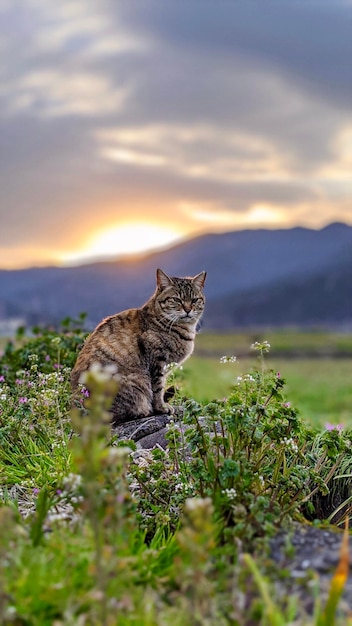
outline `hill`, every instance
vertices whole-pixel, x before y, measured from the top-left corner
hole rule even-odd
[[[75,316],[83,311],[87,312],[90,324],[94,325],[105,316],[128,307],[139,306],[149,297],[155,287],[155,268],[160,267],[172,275],[193,275],[204,269],[209,272],[206,285],[207,305],[204,326],[211,328],[227,328],[239,326],[302,325],[352,325],[352,300],[349,295],[352,276],[352,227],[342,224],[332,224],[318,231],[300,227],[286,230],[247,230],[201,236],[160,252],[128,259],[89,264],[76,267],[53,267],[8,271],[0,270],[0,315],[6,317],[11,314],[25,316],[28,322],[57,322],[68,315]]]

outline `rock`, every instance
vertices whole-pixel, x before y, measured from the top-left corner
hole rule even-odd
[[[132,440],[136,442],[138,446],[144,449],[150,449],[158,445],[166,449],[167,442],[165,437],[167,430],[166,426],[173,418],[173,416],[162,414],[163,415],[151,416],[140,419],[132,420],[113,427],[112,432],[119,440],[124,439]]]
[[[292,532],[279,531],[277,535],[270,540],[270,556],[281,571],[285,569],[288,574],[286,578],[282,578],[277,584],[277,591],[279,596],[297,595],[305,608],[308,615],[314,611],[313,595],[309,590],[314,585],[319,591],[320,599],[324,605],[328,597],[331,581],[339,561],[342,538],[342,530],[332,526],[327,529],[306,524],[295,523]],[[352,605],[352,573],[350,571],[339,606],[342,611],[348,612],[348,607]]]
[[[167,445],[166,434],[168,429],[165,427],[157,431],[138,440],[138,446],[144,449],[151,449],[157,446],[159,446],[166,450]]]
[[[158,445],[165,449],[167,445],[166,437],[167,425],[175,419],[177,420],[182,416],[183,412],[182,407],[175,407],[175,415],[167,415],[165,414],[149,416],[145,418],[141,418],[122,423],[116,426],[112,427],[112,433],[119,439],[129,439],[138,442],[138,447],[145,449],[150,449]]]

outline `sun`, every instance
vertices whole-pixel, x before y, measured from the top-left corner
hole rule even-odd
[[[183,234],[170,227],[162,226],[151,223],[136,222],[138,223],[127,223],[111,227],[96,234],[88,240],[84,250],[75,252],[74,254],[65,255],[64,262],[78,262],[90,259],[112,256],[117,257],[136,254],[151,251],[155,249],[166,247],[171,244],[175,243],[183,237]]]

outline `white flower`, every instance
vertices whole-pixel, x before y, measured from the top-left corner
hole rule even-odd
[[[237,361],[237,357],[233,355],[234,356],[224,356],[220,357],[220,363],[233,363]]]
[[[255,378],[250,374],[245,374],[242,376],[238,376],[237,379],[238,384],[240,384],[242,381],[247,382],[255,382]]]
[[[236,489],[233,488],[223,489],[222,493],[227,496],[228,499],[231,500],[235,499],[237,495],[237,493]]]
[[[265,340],[260,342],[257,341],[250,345],[251,349],[262,352],[269,352],[270,348],[271,347],[269,342]]]
[[[298,447],[297,443],[293,440],[293,438],[284,437],[282,441],[281,439],[281,444],[293,452],[298,452]]]
[[[89,370],[82,373],[79,380],[80,383],[85,384],[88,378],[89,380],[89,373],[93,374],[93,376],[97,382],[105,382],[111,380],[111,379],[117,371],[117,367],[113,364],[109,364],[104,366],[97,361],[90,366]]]
[[[68,489],[74,490],[78,488],[81,485],[82,481],[82,476],[77,474],[71,473],[66,477],[64,478],[63,483]]]

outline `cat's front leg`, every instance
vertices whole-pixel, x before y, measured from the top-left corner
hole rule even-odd
[[[174,407],[164,401],[165,383],[165,378],[164,369],[160,370],[159,368],[153,372],[152,371],[151,382],[152,390],[153,394],[153,398],[152,402],[154,414],[164,414],[171,415],[175,413]]]

